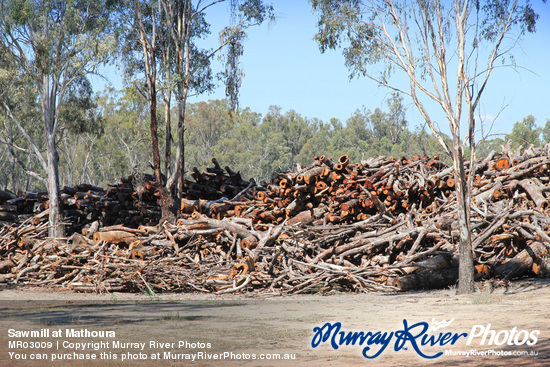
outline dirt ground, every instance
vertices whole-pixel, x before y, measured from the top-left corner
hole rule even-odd
[[[84,294],[42,289],[0,289],[0,366],[249,366],[432,366],[550,366],[550,280],[525,280],[494,289],[487,284],[480,284],[477,293],[467,296],[457,296],[454,290],[384,294],[380,293],[289,296],[265,296],[189,294],[152,295],[115,293],[102,295]],[[362,356],[364,345],[342,345],[336,350],[330,346],[330,340],[312,349],[313,328],[340,321],[343,331],[396,331],[404,329],[404,319],[409,325],[421,322],[432,323],[453,320],[452,324],[431,333],[464,333],[471,334],[475,325],[490,326],[502,340],[514,329],[519,342],[535,329],[540,331],[535,345],[481,345],[481,337],[475,338],[469,346],[466,337],[459,338],[454,345],[420,346],[421,352],[430,355],[447,351],[456,353],[431,359],[421,358],[409,342],[396,352],[395,336],[378,358],[367,359]],[[69,337],[65,335],[67,329],[98,331],[114,331],[116,338],[86,337]],[[9,336],[16,331],[45,330],[51,335],[40,337]],[[74,343],[109,341],[108,348],[91,344],[77,351]],[[456,351],[486,351],[486,356],[457,356]],[[38,343],[37,348],[9,345],[18,340]],[[130,345],[113,345],[114,341],[125,343],[146,343],[143,351]],[[274,353],[294,359],[281,360],[267,359],[265,353]],[[73,360],[87,354],[89,359],[93,353],[98,360]],[[508,356],[504,354],[524,352],[538,355]],[[120,360],[123,356],[137,359],[140,353],[146,360]],[[230,355],[224,359],[204,359],[216,355],[223,357],[225,352]],[[72,360],[51,361],[52,355]],[[373,343],[371,354],[381,348]],[[162,346],[149,344],[156,341],[168,344]],[[49,360],[30,360],[43,356]],[[193,361],[184,358],[192,358],[193,352],[197,359]],[[52,348],[42,342],[52,342]],[[52,334],[60,330],[61,336]]]

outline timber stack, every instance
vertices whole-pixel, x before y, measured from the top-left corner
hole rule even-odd
[[[120,224],[131,226],[157,224],[160,218],[160,210],[157,203],[153,177],[149,175],[133,175],[127,178],[122,178],[121,183],[110,185],[107,190],[87,184],[83,184],[72,187],[64,187],[61,191],[61,196],[64,212],[64,221],[67,225],[67,233],[73,233],[80,230],[86,225],[96,221],[105,226]],[[49,218],[43,212],[48,210],[48,198],[46,192],[34,193],[26,193],[15,195],[5,191],[6,195],[0,194],[0,208],[12,208],[11,221],[18,219],[22,220],[32,217],[34,222],[44,223]],[[5,215],[0,214],[0,220],[7,221]],[[43,213],[35,217],[34,213]],[[7,199],[2,203],[2,196]]]
[[[106,190],[85,186],[64,190],[65,216],[71,221],[69,237],[62,239],[47,239],[47,199],[42,195],[14,196],[0,191],[0,211],[11,214],[0,229],[0,281],[8,284],[65,287],[80,291],[215,292],[219,294],[234,292],[311,293],[338,291],[393,291],[444,287],[456,284],[458,273],[458,231],[455,183],[452,168],[437,157],[418,156],[399,159],[380,157],[352,163],[346,154],[333,161],[327,156],[315,156],[311,165],[280,174],[269,184],[243,180],[239,174],[213,160],[214,167],[201,172],[195,168],[185,185],[186,191],[176,223],[161,222],[154,182],[130,178]],[[550,146],[513,152],[506,145],[501,153],[494,152],[466,168],[473,185],[471,215],[476,277],[500,282],[521,277],[544,277],[550,274],[549,246],[550,208],[548,197],[550,178]]]

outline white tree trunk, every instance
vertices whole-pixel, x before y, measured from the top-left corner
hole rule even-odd
[[[474,290],[474,274],[472,245],[470,227],[470,202],[471,192],[468,186],[468,182],[464,166],[464,156],[461,147],[457,148],[456,144],[460,144],[459,138],[455,137],[456,142],[454,143],[453,158],[453,163],[455,175],[457,202],[457,207],[460,237],[459,242],[459,270],[458,293],[463,294],[472,293]]]
[[[50,81],[48,75],[44,75],[42,79],[41,94],[44,126],[47,145],[47,165],[46,169],[47,177],[47,186],[49,201],[49,236],[53,238],[61,238],[65,236],[62,220],[62,211],[60,198],[59,177],[59,157],[57,151],[55,139],[56,137],[56,123],[57,89],[56,83],[52,83],[50,91]]]
[[[59,162],[57,150],[54,141],[54,137],[48,138],[47,153],[47,185],[49,200],[49,236],[55,238],[61,238],[65,236],[64,227],[62,223],[62,210],[60,198],[59,179],[59,171],[58,173]]]

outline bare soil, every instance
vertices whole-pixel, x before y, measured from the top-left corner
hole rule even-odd
[[[259,366],[354,366],[358,365],[391,366],[550,366],[550,280],[526,280],[495,288],[481,283],[476,294],[458,297],[453,289],[427,292],[313,295],[295,296],[268,296],[189,294],[166,294],[154,295],[117,293],[100,295],[76,293],[43,289],[0,289],[0,366]],[[410,346],[395,352],[393,343],[376,359],[366,359],[361,355],[363,347],[348,345],[335,350],[326,343],[312,349],[313,328],[329,322],[341,322],[344,331],[402,331],[404,318],[410,324],[454,319],[450,325],[437,332],[470,333],[474,325],[490,325],[491,330],[540,330],[536,346],[514,345],[495,346],[481,345],[478,338],[469,346],[463,337],[454,345],[422,347],[422,351],[431,355],[447,349],[452,351],[489,350],[515,352],[521,351],[536,352],[538,356],[457,356],[443,355],[432,360],[422,358]],[[135,354],[141,352],[132,348],[87,350],[76,353],[94,353],[99,359],[101,352],[117,354],[119,360],[79,361],[74,360],[61,362],[10,359],[9,352],[23,354],[30,358],[32,354],[46,353],[49,359],[51,353],[72,354],[75,350],[61,345],[60,350],[9,348],[9,340],[87,342],[105,340],[137,343],[146,342],[143,352],[149,356],[147,361],[120,361],[121,355],[129,352]],[[189,353],[201,352],[209,353],[260,354],[264,353],[295,354],[296,360],[197,360],[193,362],[182,359],[163,359],[164,352]],[[20,330],[61,330],[64,336],[65,329],[112,330],[116,333],[115,339],[54,337],[44,338],[9,338],[9,329]],[[210,344],[210,348],[181,349],[177,347],[179,341]],[[174,348],[159,349],[150,347],[150,341],[176,343]],[[151,361],[151,354],[160,353],[161,360]]]

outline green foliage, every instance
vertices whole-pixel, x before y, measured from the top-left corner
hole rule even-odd
[[[226,44],[225,53],[220,55],[221,60],[225,63],[225,69],[224,74],[226,90],[226,95],[229,101],[229,105],[232,111],[236,110],[238,106],[238,98],[239,90],[244,73],[240,67],[240,59],[244,51],[243,42],[246,38],[246,30],[252,27],[257,26],[268,20],[272,21],[274,17],[273,7],[264,3],[260,0],[246,0],[242,2],[233,0],[231,3],[231,17],[234,23],[233,25],[224,28],[220,33],[219,37],[221,46]]]
[[[151,120],[143,88],[145,78],[143,52],[138,33],[133,26],[138,19],[125,16],[131,6],[141,5],[145,34],[150,37],[155,25],[156,35],[154,47],[158,70],[156,86],[160,91],[174,90],[179,112],[185,111],[185,119],[177,122],[181,129],[185,128],[185,149],[188,167],[205,168],[215,156],[221,164],[241,171],[244,178],[269,179],[278,171],[294,170],[297,166],[309,164],[315,154],[336,158],[345,152],[354,161],[381,155],[398,157],[426,154],[430,156],[442,153],[437,141],[424,126],[409,130],[402,95],[395,93],[388,99],[386,108],[358,109],[345,121],[334,119],[326,121],[306,117],[293,110],[284,111],[273,105],[265,116],[237,105],[238,91],[243,74],[239,64],[247,29],[273,18],[273,8],[259,0],[231,1],[230,24],[220,31],[220,49],[201,49],[196,42],[211,32],[200,2],[185,0],[171,2],[146,0],[102,1],[5,0],[0,3],[0,125],[0,137],[4,143],[0,148],[0,187],[5,188],[43,188],[27,178],[17,164],[22,163],[31,171],[45,176],[44,167],[33,159],[45,152],[47,148],[40,92],[45,79],[59,98],[56,102],[54,138],[59,147],[62,184],[70,185],[85,182],[103,186],[135,172],[150,172],[151,137],[148,126]],[[314,10],[319,14],[318,31],[315,37],[322,51],[343,46],[347,65],[352,76],[367,74],[367,67],[384,60],[388,46],[379,42],[380,30],[368,24],[373,19],[364,2],[357,0],[311,0]],[[94,97],[87,76],[101,63],[111,60],[117,36],[118,52],[124,62],[128,85],[124,91],[108,90]],[[500,32],[511,2],[492,0],[479,2],[480,30],[473,47],[484,41],[492,41]],[[532,115],[516,123],[508,137],[515,147],[550,142],[550,119],[542,129],[536,126]],[[210,65],[213,55],[221,55],[228,99],[196,103],[185,107],[187,93],[198,94],[213,90],[216,79]],[[512,18],[520,33],[534,31],[537,16],[526,2]],[[479,143],[479,155],[501,146],[505,140],[493,139]],[[177,16],[190,21],[179,36],[174,36]],[[450,19],[441,27],[448,38],[454,22]],[[398,15],[414,16],[406,6],[397,6]],[[420,7],[432,9],[437,3],[431,0],[418,3]],[[36,151],[27,148],[29,136],[36,145]],[[14,125],[14,119],[20,122],[28,137]],[[156,116],[159,121],[165,117],[160,106]],[[117,28],[110,29],[112,20],[117,20]],[[159,137],[163,137],[163,126],[159,123]],[[25,47],[11,47],[18,41]],[[9,154],[7,141],[11,146],[14,154]],[[450,146],[450,139],[443,135],[443,139]],[[173,5],[172,12],[163,9]],[[169,49],[172,56],[164,57]],[[118,12],[110,12],[117,5]]]
[[[97,96],[94,101],[97,106],[97,124],[94,129],[89,129],[77,131],[68,131],[64,134],[59,146],[60,155],[62,159],[61,180],[62,184],[69,186],[84,182],[105,187],[108,183],[119,182],[121,178],[137,172],[144,173],[150,173],[150,139],[148,125],[148,114],[146,102],[138,94],[134,89],[130,88],[120,91],[109,88]]]
[[[508,29],[508,18],[518,34],[536,31],[536,22],[539,17],[534,11],[529,0],[517,3],[507,0],[492,0],[465,2],[461,1],[447,2],[436,0],[412,1],[391,1],[391,5],[395,7],[395,14],[389,11],[387,2],[380,0],[365,1],[357,0],[310,0],[314,12],[318,15],[317,32],[314,37],[322,53],[329,49],[342,48],[346,64],[352,77],[370,75],[374,75],[370,68],[374,64],[382,63],[386,67],[376,79],[385,83],[394,69],[403,67],[397,60],[394,48],[388,41],[385,31],[397,38],[399,33],[405,32],[412,53],[415,44],[422,48],[422,32],[431,27],[439,27],[436,17],[437,9],[441,10],[443,21],[441,25],[441,42],[453,44],[457,37],[455,26],[456,17],[464,7],[470,20],[467,27],[477,29],[471,43],[472,50],[487,44],[492,48],[492,44],[496,42],[500,35]],[[419,71],[426,72],[429,64],[434,61],[426,58],[439,57],[434,52],[429,56],[417,51],[415,62]],[[403,50],[399,50],[401,58],[408,58]],[[419,34],[414,33],[415,22],[419,28]],[[459,11],[455,14],[455,6]],[[397,25],[402,19],[404,23]]]
[[[199,102],[195,104],[191,104],[187,109],[187,118],[186,116],[187,127],[186,148],[188,161],[191,166],[204,167],[210,164],[210,160],[213,156],[215,146],[219,144],[220,139],[227,135],[233,124],[233,122],[227,112],[228,107],[226,101],[217,100],[206,102]]]
[[[545,125],[542,129],[542,136],[544,144],[550,143],[550,119],[548,119]]]
[[[477,156],[480,157],[484,157],[488,155],[491,151],[501,151],[505,143],[505,139],[501,138],[496,137],[498,138],[488,139],[484,139],[477,144],[476,147]]]
[[[247,108],[239,109],[230,115],[229,103],[225,100],[211,100],[188,105],[187,111],[187,138],[186,145],[189,167],[196,167],[201,170],[211,165],[211,158],[216,157],[222,166],[228,166],[235,170],[240,170],[244,179],[253,178],[258,182],[271,179],[278,171],[294,170],[298,166],[311,164],[314,154],[328,156],[334,159],[345,153],[355,162],[371,157],[386,156],[440,155],[442,159],[446,159],[436,139],[430,134],[425,126],[417,126],[411,130],[403,119],[395,116],[404,116],[404,107],[399,103],[387,103],[388,110],[376,109],[372,112],[364,107],[355,111],[344,123],[336,119],[326,122],[305,117],[293,110],[285,111],[276,106],[271,106],[265,117]],[[151,173],[150,156],[149,112],[147,103],[133,87],[120,91],[109,88],[96,96],[91,102],[90,119],[82,119],[83,123],[92,124],[65,129],[59,143],[59,152],[61,159],[61,184],[69,186],[84,182],[104,186],[132,173]],[[26,184],[26,176],[9,160],[1,160],[0,188],[35,188]],[[519,140],[520,132],[545,131],[544,139],[548,139],[550,120],[543,129],[536,126],[533,117],[529,116],[516,124],[509,138]],[[478,156],[484,156],[492,150],[499,150],[505,139],[495,138],[478,143]],[[520,140],[535,143],[538,136],[530,135]],[[390,126],[399,126],[399,136],[394,136]],[[0,149],[0,157],[6,156],[6,152]],[[25,112],[32,117],[32,107]],[[40,139],[40,132],[38,128],[35,135]],[[16,133],[14,139],[22,139]],[[25,159],[25,154],[21,153],[21,159]]]
[[[49,194],[58,192],[58,158],[63,155],[58,152],[58,146],[70,136],[83,133],[97,133],[101,123],[95,109],[91,87],[86,75],[96,71],[98,65],[110,61],[114,44],[110,32],[110,1],[65,1],[43,0],[37,1],[7,0],[0,3],[0,89],[0,112],[6,129],[0,133],[0,139],[10,153],[11,170],[15,177],[15,163],[19,166],[16,171],[21,170],[32,177],[24,186],[12,180],[14,187],[34,188],[43,189],[47,176]],[[36,180],[42,181],[42,185],[36,185]]]
[[[509,12],[509,7],[512,2],[500,0],[490,0],[482,2],[479,6],[481,7],[483,19],[481,19],[481,36],[490,41],[494,42],[499,35],[501,27],[507,20],[510,15]],[[536,22],[539,17],[539,15],[535,13],[529,1],[524,4],[518,3],[516,10],[512,15],[512,24],[517,24],[521,33],[529,32],[532,33],[536,31]]]
[[[59,119],[69,132],[74,133],[87,133],[100,134],[103,127],[97,112],[97,104],[93,99],[93,92],[91,84],[87,78],[78,78],[69,88],[65,101],[61,107]]]
[[[514,124],[512,131],[509,135],[506,136],[506,139],[512,141],[512,148],[514,149],[520,146],[526,149],[529,145],[540,146],[541,142],[540,137],[542,130],[541,128],[536,126],[534,116],[529,115],[520,122],[519,121]]]
[[[377,108],[373,113],[365,108],[356,111],[344,124],[335,118],[328,123],[315,119],[305,118],[293,110],[283,112],[279,106],[272,106],[264,117],[247,109],[236,111],[231,120],[228,115],[229,106],[226,101],[213,100],[208,102],[200,102],[189,106],[187,121],[189,139],[186,143],[190,167],[196,166],[200,169],[210,165],[211,158],[216,157],[220,163],[241,170],[243,177],[251,177],[257,180],[269,180],[276,172],[294,170],[298,166],[311,164],[314,155],[325,155],[336,159],[343,154],[348,154],[351,160],[356,162],[371,156],[377,157],[381,155],[398,157],[427,154],[427,155],[442,154],[436,139],[419,127],[413,132],[407,129],[406,122],[403,118],[405,111],[398,96],[393,96],[387,113]]]

